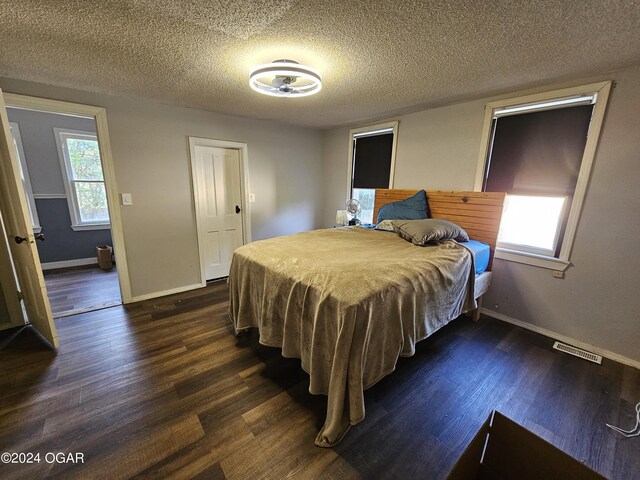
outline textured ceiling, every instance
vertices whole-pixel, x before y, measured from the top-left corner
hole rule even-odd
[[[571,79],[640,64],[640,4],[634,0],[580,0],[540,1],[496,0],[402,1],[288,0],[0,0],[0,76],[111,94],[145,98],[157,102],[194,107],[225,113],[322,128],[365,121],[429,107]],[[318,69],[323,77],[323,90],[316,96],[295,99],[266,97],[252,91],[247,83],[250,67],[279,58],[290,58]]]

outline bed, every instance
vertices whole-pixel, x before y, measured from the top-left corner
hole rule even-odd
[[[234,252],[228,281],[230,289],[230,316],[237,332],[253,327],[258,328],[260,344],[281,348],[283,357],[300,358],[302,367],[310,376],[309,393],[327,395],[327,412],[325,422],[315,441],[317,446],[330,447],[340,442],[350,427],[362,421],[365,415],[364,391],[394,370],[398,357],[414,355],[416,342],[424,339],[463,313],[477,310],[476,300],[487,290],[504,195],[492,193],[427,191],[430,217],[449,219],[464,228],[472,238],[491,245],[486,271],[476,276],[474,254],[469,248],[455,241],[446,241],[426,247],[418,247],[392,233],[348,227],[319,230],[255,242],[242,246]],[[375,216],[382,205],[411,196],[418,190],[376,190]]]

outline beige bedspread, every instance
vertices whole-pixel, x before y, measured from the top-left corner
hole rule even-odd
[[[473,291],[474,272],[472,255],[466,248],[452,241],[425,247],[415,246],[392,233],[358,228],[335,228],[258,241],[238,248],[234,253],[229,277],[230,295],[230,315],[237,331],[251,327],[258,327],[262,345],[282,348],[282,356],[300,358],[304,369],[310,376],[310,393],[328,395],[326,421],[316,440],[316,446],[331,447],[340,441],[350,426],[361,422],[365,417],[364,390],[394,370],[398,356],[413,356],[416,342],[425,338],[462,313],[475,307]]]

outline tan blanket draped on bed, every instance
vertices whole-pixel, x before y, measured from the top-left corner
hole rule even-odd
[[[363,420],[365,415],[363,391],[394,370],[398,357],[414,355],[415,344],[464,312],[476,307],[473,292],[474,272],[472,255],[466,248],[452,241],[425,247],[415,246],[392,233],[358,228],[338,228],[313,231],[251,243],[237,249],[234,253],[229,277],[230,295],[230,315],[236,330],[257,326],[262,344],[281,348],[283,357],[301,358],[302,367],[310,376],[310,393],[328,395],[326,421],[316,440],[316,445],[323,447],[333,446],[340,441],[349,428]]]

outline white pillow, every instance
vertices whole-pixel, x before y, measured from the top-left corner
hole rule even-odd
[[[376,230],[387,231],[395,231],[395,228],[393,224],[393,220],[387,219],[383,220],[376,225],[375,228]]]

